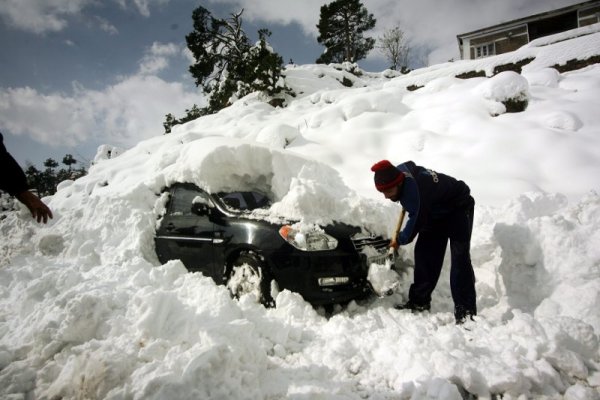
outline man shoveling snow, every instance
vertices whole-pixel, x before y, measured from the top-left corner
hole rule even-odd
[[[414,271],[414,281],[410,288],[407,302],[396,306],[397,309],[408,309],[414,312],[426,311],[430,309],[431,297],[440,275],[448,240],[450,240],[451,260],[450,283],[454,305],[455,323],[460,324],[477,314],[476,305],[475,278],[470,256],[470,246],[474,209],[474,200],[470,194],[470,189],[465,183],[454,178],[417,165],[412,160],[401,164],[396,167],[387,160],[382,160],[372,166],[376,188],[388,199],[395,202],[399,201],[408,214],[406,226],[393,237],[390,246],[394,248],[410,243],[418,235],[414,251],[415,266]]]

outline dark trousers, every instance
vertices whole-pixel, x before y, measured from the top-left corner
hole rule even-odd
[[[476,315],[476,305],[475,278],[470,256],[470,243],[473,224],[474,202],[464,207],[456,210],[444,218],[430,220],[427,224],[419,233],[415,246],[415,257],[414,282],[409,289],[409,300],[416,304],[429,304],[431,300],[431,295],[438,281],[441,271],[448,241],[450,241],[451,260],[450,281],[451,291],[455,309],[455,315],[463,317],[467,314]]]

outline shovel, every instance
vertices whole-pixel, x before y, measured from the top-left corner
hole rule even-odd
[[[395,242],[400,231],[402,227],[406,212],[406,210],[402,209],[401,213],[398,220],[392,239],[393,242]],[[390,247],[387,254],[387,261],[385,262],[393,263],[395,259],[396,248],[392,247]]]
[[[384,265],[373,264],[369,269],[368,279],[371,285],[372,290],[381,298],[392,295],[399,284],[400,283],[398,273],[391,269],[395,261],[396,254],[395,256],[396,248],[390,247],[388,251]],[[394,241],[401,229],[406,211],[403,209],[400,215],[394,234],[393,239]]]

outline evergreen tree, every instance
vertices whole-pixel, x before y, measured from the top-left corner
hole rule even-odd
[[[47,169],[52,170],[57,167],[59,166],[58,162],[51,158],[49,158],[45,160],[43,164]]]
[[[186,36],[186,42],[196,61],[189,69],[197,86],[201,86],[204,93],[210,95],[209,108],[216,111],[225,107],[229,98],[228,94],[232,95],[236,87],[229,78],[229,71],[233,70],[236,60],[240,60],[249,48],[248,39],[245,33],[241,28],[241,12],[237,14],[231,14],[230,20],[218,19],[214,18],[208,10],[200,6],[193,11],[192,17],[194,30]]]
[[[171,130],[173,126],[179,124],[179,122],[176,117],[173,114],[169,113],[165,116],[165,121],[163,122],[163,126],[165,130],[165,134],[171,133]]]
[[[68,167],[68,171],[70,172],[73,164],[77,163],[77,161],[75,160],[71,154],[66,154],[63,158],[62,163]]]
[[[375,39],[364,37],[364,32],[373,28],[377,22],[359,0],[335,0],[329,4],[323,5],[320,10],[320,19],[317,27],[319,31],[318,42],[326,47],[325,51],[315,62],[320,63],[330,63],[355,62],[366,57],[375,44]]]
[[[200,6],[192,12],[194,31],[186,36],[187,45],[196,61],[189,69],[195,80],[196,85],[202,87],[203,92],[209,96],[209,103],[207,109],[201,110],[198,115],[214,113],[229,105],[231,101],[254,91],[261,91],[272,97],[284,92],[289,92],[280,78],[283,67],[283,59],[271,50],[265,39],[271,34],[265,30],[259,31],[259,44],[252,46],[246,34],[243,30],[241,17],[243,10],[238,13],[231,14],[231,19],[215,19],[208,10]]]
[[[259,41],[248,49],[242,60],[235,65],[236,69],[235,76],[239,77],[238,85],[235,97],[239,98],[256,91],[260,91],[272,97],[284,92],[290,94],[292,93],[285,86],[282,81],[282,70],[283,60],[281,56],[273,52],[266,39],[272,34],[268,29],[262,29],[258,31],[259,37]]]
[[[185,123],[196,119],[206,114],[206,109],[200,109],[195,103],[192,108],[185,110],[186,114],[183,118],[177,119],[174,115],[170,113],[165,116],[165,120],[163,123],[165,130],[165,134],[171,133],[172,127],[176,125]]]
[[[29,187],[35,191],[38,195],[42,195],[44,188],[42,181],[42,174],[34,165],[29,165],[25,171],[24,171],[27,178],[27,182]]]
[[[63,157],[63,162],[69,169],[62,168],[55,170],[60,164],[55,160],[49,157],[43,164],[46,169],[42,171],[38,170],[35,166],[29,165],[25,171],[25,173],[29,187],[35,191],[41,197],[54,194],[59,183],[68,179],[75,179],[84,176],[87,172],[84,166],[74,169],[73,167],[78,161],[74,159],[72,155],[68,154]]]

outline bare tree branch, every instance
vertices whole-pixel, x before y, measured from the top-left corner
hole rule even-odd
[[[410,48],[404,36],[404,32],[398,27],[394,27],[394,28],[384,31],[384,35],[378,38],[377,47],[390,63],[390,69],[404,71],[408,69],[408,59]]]

